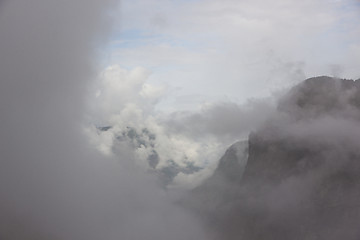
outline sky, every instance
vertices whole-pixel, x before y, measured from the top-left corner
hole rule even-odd
[[[174,0],[123,0],[120,5],[113,13],[117,20],[112,38],[105,55],[105,65],[117,64],[129,70],[142,66],[151,72],[147,79],[149,83],[167,88],[167,93],[157,107],[162,110],[170,111],[197,109],[204,104],[222,101],[242,103],[250,98],[257,98],[269,95],[273,92],[313,76],[326,75],[356,79],[360,77],[357,71],[357,64],[360,60],[359,40],[360,28],[358,24],[360,17],[360,9],[359,2],[354,0],[333,0],[301,1],[283,0],[271,1],[257,0],[253,1],[245,0],[241,1],[229,0],[223,1],[209,0],[178,1]]]

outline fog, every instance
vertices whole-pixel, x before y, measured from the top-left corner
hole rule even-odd
[[[104,44],[111,29],[111,9],[117,2],[76,0],[54,1],[39,0],[29,1],[16,0],[2,2],[0,13],[0,157],[0,193],[0,239],[18,239],[202,239],[204,234],[198,221],[190,213],[174,205],[164,191],[157,186],[153,178],[137,170],[133,165],[133,154],[125,148],[121,150],[120,158],[105,157],[92,148],[83,132],[84,115],[86,108],[85,101],[89,83],[96,77],[99,48]]]
[[[248,101],[241,105],[229,101],[205,105],[198,111],[175,111],[168,115],[156,111],[156,104],[165,97],[166,87],[151,84],[146,81],[152,72],[140,67],[128,70],[116,64],[101,70],[101,51],[106,44],[112,31],[113,13],[119,2],[107,0],[88,1],[82,0],[49,1],[45,0],[15,0],[1,2],[0,11],[0,239],[20,239],[106,239],[157,239],[249,239],[359,239],[358,224],[360,217],[357,201],[359,194],[359,94],[357,82],[322,77],[318,82],[312,80],[282,96],[277,105],[273,97]],[[201,183],[216,170],[219,157],[223,154],[228,145],[240,139],[246,139],[249,133],[249,152],[240,156],[249,156],[246,167],[232,183],[226,177],[201,189]],[[190,202],[177,187],[168,191],[148,169],[158,171],[171,165],[181,169],[171,181],[175,185],[200,186],[190,193]],[[279,66],[278,71],[295,76],[294,81],[304,76],[301,63]],[[333,64],[334,75],[341,75],[342,67]],[[155,162],[148,162],[155,150],[158,157]],[[188,174],[183,170],[189,166],[197,170]]]

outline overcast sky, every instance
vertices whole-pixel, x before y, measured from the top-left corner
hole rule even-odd
[[[321,75],[328,75],[356,79],[360,77],[357,66],[360,61],[360,3],[354,0],[306,0],[302,1],[284,0],[271,1],[259,0],[245,0],[241,1],[231,0],[189,0],[185,1],[175,0],[122,0],[120,7],[112,12],[117,19],[114,33],[104,58],[104,66],[117,64],[129,70],[138,67],[143,67],[151,72],[146,81],[155,85],[165,87],[167,91],[164,98],[156,107],[172,111],[180,109],[195,109],[200,105],[210,102],[227,101],[243,102],[249,98],[263,97],[276,90],[293,84],[305,78]]]

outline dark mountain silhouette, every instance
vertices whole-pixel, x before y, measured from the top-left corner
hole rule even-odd
[[[248,147],[248,157],[245,169],[239,164],[233,146],[229,148],[221,160],[215,174],[193,191],[184,202],[205,219],[216,239],[246,239],[250,240],[307,239],[360,239],[360,233],[360,154],[360,81],[324,77],[309,78],[293,88],[279,101],[277,115],[271,116],[263,126],[249,136]]]

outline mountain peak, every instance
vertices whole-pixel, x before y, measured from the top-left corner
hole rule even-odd
[[[357,81],[345,79],[333,78],[326,76],[321,76],[319,77],[309,78],[304,81],[290,90],[288,94],[279,102],[278,109],[280,112],[284,112],[289,114],[296,118],[310,118],[325,114],[336,115],[343,114],[343,111],[350,107],[360,109],[360,81]]]

